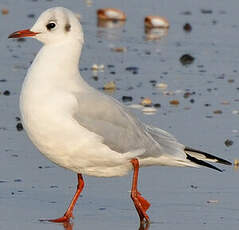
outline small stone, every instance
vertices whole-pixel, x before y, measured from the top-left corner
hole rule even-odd
[[[145,98],[141,100],[141,105],[145,106],[148,105],[152,105],[152,100],[149,98]]]
[[[5,90],[3,93],[3,95],[8,96],[10,95],[10,91],[9,90]]]
[[[190,97],[191,95],[191,93],[189,92],[185,92],[183,97],[185,98],[185,99]]]
[[[87,6],[90,7],[94,4],[93,3],[91,0],[87,0],[85,1]]]
[[[114,81],[113,81],[106,83],[103,88],[105,90],[115,90],[116,89],[116,85]]]
[[[222,101],[221,104],[224,105],[229,105],[231,103],[228,101]]]
[[[16,117],[16,121],[20,121],[21,120],[20,117]]]
[[[186,25],[185,23],[183,27],[184,31],[189,32],[191,32],[192,28],[192,26],[188,23],[186,23]]]
[[[201,13],[204,14],[212,14],[214,12],[212,10],[208,9],[201,9]]]
[[[153,105],[155,108],[160,108],[161,106],[161,104],[157,103]]]
[[[150,80],[149,82],[154,85],[156,85],[157,81],[155,80]]]
[[[2,15],[7,15],[9,12],[9,10],[5,8],[2,8],[1,11]]]
[[[176,106],[180,104],[178,100],[171,100],[169,103],[172,105],[176,105]]]
[[[234,166],[237,166],[238,168],[239,164],[239,160],[237,159],[235,159],[234,162]]]
[[[190,103],[194,103],[196,101],[193,99],[194,98],[190,99]]]
[[[98,79],[98,76],[92,76],[93,80],[98,81],[99,77]]]
[[[194,185],[193,185],[189,186],[194,189],[197,189],[199,187]]]
[[[101,65],[93,64],[91,68],[92,71],[103,71],[104,70],[104,66],[102,63]]]
[[[168,85],[165,83],[158,83],[154,86],[157,88],[163,89],[167,89]]]
[[[192,15],[191,11],[185,11],[180,14],[184,15]]]
[[[28,14],[27,17],[30,18],[35,18],[35,14]]]
[[[193,63],[195,58],[189,54],[185,54],[181,56],[180,59],[179,59],[182,65],[186,66]]]
[[[17,123],[16,127],[18,131],[22,131],[23,130],[23,126],[22,123],[18,122],[20,123]]]
[[[220,201],[218,200],[208,200],[207,203],[214,204],[218,203]]]
[[[131,96],[122,96],[122,101],[125,102],[131,102],[133,99],[133,97]]]
[[[125,70],[131,72],[138,72],[139,68],[134,66],[128,66],[130,67],[126,67]]]
[[[222,111],[220,110],[216,110],[212,112],[215,114],[222,114]]]
[[[230,79],[229,78],[228,83],[234,83],[235,80],[234,79]]]
[[[233,143],[233,141],[228,139],[223,143],[228,147],[231,146]]]
[[[122,53],[127,51],[127,48],[123,47],[114,47],[116,48],[111,48],[111,50],[115,52]]]
[[[115,66],[111,64],[108,64],[107,67],[110,68],[114,68]]]

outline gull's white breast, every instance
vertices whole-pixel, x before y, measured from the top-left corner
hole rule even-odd
[[[122,154],[113,151],[101,142],[103,141],[101,137],[81,126],[74,118],[74,113],[77,109],[78,103],[74,95],[73,91],[77,90],[81,90],[79,86],[81,85],[77,77],[73,75],[79,72],[70,72],[69,69],[65,71],[71,76],[64,82],[65,74],[64,70],[58,71],[55,69],[43,69],[41,66],[50,61],[44,59],[44,49],[37,57],[29,70],[24,82],[20,98],[20,108],[24,127],[29,137],[39,150],[48,158],[55,163],[78,173],[83,173],[95,176],[116,176],[125,174],[131,168],[129,161],[122,157]],[[84,90],[88,89],[84,85]],[[77,85],[79,88],[73,88]]]

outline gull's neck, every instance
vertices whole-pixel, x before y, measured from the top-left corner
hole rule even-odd
[[[61,88],[72,88],[73,91],[78,89],[81,85],[85,87],[86,82],[81,78],[78,69],[80,56],[81,54],[82,44],[77,40],[68,40],[63,42],[55,44],[44,45],[37,55],[31,66],[29,70],[26,78],[24,84],[30,83],[33,87],[34,84],[45,89],[50,87]]]

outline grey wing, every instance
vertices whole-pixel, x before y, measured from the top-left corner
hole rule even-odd
[[[142,123],[133,115],[130,112],[126,107],[114,99],[93,89],[91,91],[77,94],[76,96],[78,103],[78,107],[74,117],[80,124],[89,130],[96,133],[104,138],[104,143],[113,150],[122,153],[133,151],[144,148],[145,152],[141,157],[152,156],[158,156],[164,154],[176,155],[177,154],[174,147],[172,147],[172,151],[166,151],[168,147],[178,142],[170,135],[166,132],[159,129],[153,128]]]

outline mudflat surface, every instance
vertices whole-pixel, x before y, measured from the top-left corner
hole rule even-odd
[[[171,132],[184,144],[216,154],[233,162],[238,157],[239,120],[239,93],[238,64],[239,56],[238,39],[239,35],[238,12],[239,2],[235,0],[229,2],[224,0],[198,1],[194,0],[168,1],[138,0],[124,1],[79,1],[1,0],[0,9],[8,9],[8,14],[0,14],[0,118],[0,230],[27,229],[41,230],[64,229],[63,224],[43,223],[38,219],[58,217],[63,214],[75,190],[76,175],[55,165],[43,157],[28,139],[25,132],[16,130],[19,114],[18,99],[22,82],[28,67],[41,46],[38,42],[32,39],[18,40],[8,40],[7,36],[14,31],[31,27],[41,12],[50,7],[57,6],[64,6],[80,14],[85,36],[85,43],[80,64],[82,75],[88,83],[101,90],[107,82],[115,81],[117,88],[111,95],[121,101],[123,96],[130,96],[134,99],[126,104],[139,104],[142,97],[149,97],[155,104],[161,104],[154,115],[146,115],[139,110],[134,110],[138,117],[143,121]],[[238,180],[239,172],[235,167],[220,167],[227,170],[222,173],[205,168],[198,169],[161,167],[144,168],[140,172],[140,190],[152,205],[149,212],[152,222],[150,229],[191,229],[198,230],[204,229],[231,230],[238,229],[239,219],[239,185]],[[65,226],[66,230],[77,229],[138,229],[138,219],[129,195],[131,175],[120,178],[101,178],[85,177],[86,187],[75,209],[75,217],[71,225]],[[127,21],[123,27],[111,29],[97,27],[96,8],[113,7],[121,9],[127,14]],[[149,40],[144,31],[143,18],[150,14],[154,15],[158,14],[167,18],[170,23],[170,29],[161,39]],[[185,54],[189,54],[195,59],[191,64],[183,65],[179,59]],[[91,66],[94,64],[104,64],[104,72],[92,73]],[[185,23],[191,23],[192,32],[186,32],[182,29]],[[167,88],[163,90],[154,86],[155,82],[167,84]],[[173,100],[180,102],[177,106],[169,104]],[[115,48],[120,48],[126,52],[115,52]],[[135,72],[129,71],[128,67],[134,67]]]

